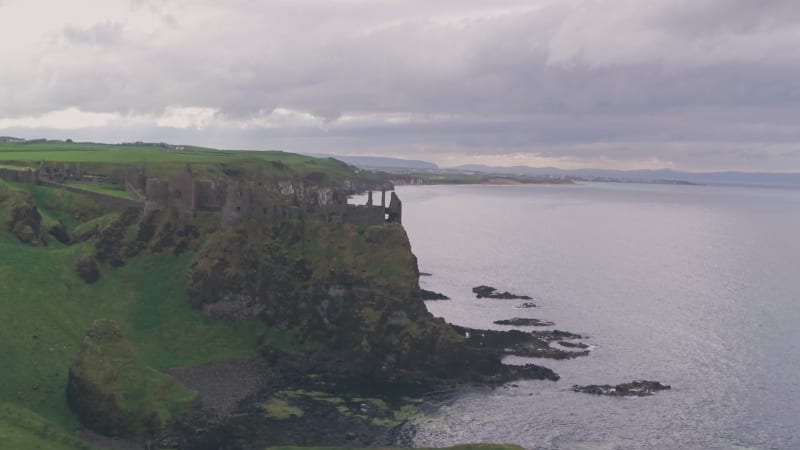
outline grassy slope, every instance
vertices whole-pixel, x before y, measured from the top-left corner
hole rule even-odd
[[[144,364],[135,349],[121,334],[117,324],[109,319],[101,319],[94,322],[92,326],[93,335],[85,337],[78,362],[71,369],[73,374],[77,374],[82,381],[89,381],[92,386],[101,390],[104,397],[115,396],[120,416],[125,418],[127,430],[143,433],[153,421],[158,424],[168,424],[180,419],[188,404],[197,397],[197,393],[184,387],[174,379]]]
[[[126,199],[132,199],[133,197],[121,187],[112,184],[88,183],[70,183],[70,186],[80,189]]]
[[[7,449],[70,450],[93,450],[96,448],[80,441],[57,426],[38,415],[24,408],[15,405],[0,403],[0,448]]]
[[[91,250],[91,243],[69,246],[60,245],[52,238],[48,247],[32,247],[20,243],[4,229],[8,211],[0,211],[0,320],[0,361],[4,362],[0,375],[0,400],[38,413],[69,431],[78,424],[65,402],[67,371],[78,355],[81,340],[92,321],[99,318],[110,318],[116,320],[145,363],[158,369],[199,364],[203,362],[256,355],[256,337],[260,334],[284,348],[294,349],[291,338],[272,330],[256,320],[233,324],[206,318],[191,308],[186,300],[184,275],[193,255],[188,253],[180,256],[142,254],[120,270],[103,269],[103,277],[94,285],[86,285],[75,273],[74,260]],[[57,196],[58,192],[48,188],[36,187],[40,199]],[[63,211],[40,207],[43,217],[64,215]]]

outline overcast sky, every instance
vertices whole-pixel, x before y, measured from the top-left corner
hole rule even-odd
[[[445,166],[467,163],[534,166],[716,170],[800,171],[800,1],[794,0],[229,0],[0,0],[0,135],[116,142],[142,140],[238,148],[391,156],[429,160]]]

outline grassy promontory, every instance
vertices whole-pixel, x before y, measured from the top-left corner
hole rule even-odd
[[[338,427],[356,426],[365,431],[393,427],[405,420],[408,409],[391,410],[382,398],[318,391],[348,381],[377,380],[383,383],[414,383],[442,379],[496,382],[522,377],[552,377],[543,368],[502,366],[498,355],[469,345],[453,327],[429,315],[420,298],[416,260],[401,224],[360,225],[299,218],[267,224],[251,219],[223,229],[218,211],[196,211],[191,219],[170,208],[146,214],[139,208],[113,209],[80,192],[53,186],[0,181],[0,359],[0,448],[90,449],[75,436],[82,427],[136,441],[157,439],[163,447],[192,448],[192,438],[255,448],[298,441],[280,430],[309,428],[302,420],[336,421]],[[265,178],[341,188],[346,182],[370,185],[388,182],[379,174],[362,172],[337,161],[275,152],[227,152],[187,147],[58,143],[0,144],[0,165],[27,170],[41,161],[77,164],[97,175],[144,164],[149,176],[168,176],[188,161],[201,178],[238,181],[260,173]],[[265,360],[258,391],[236,399],[237,419],[204,400],[204,391],[180,384],[185,380],[169,374],[236,360]],[[325,433],[301,443],[339,445],[348,442],[341,428],[332,427],[338,438],[328,442]],[[240,374],[233,371],[202,385],[235,385]],[[351,445],[386,445],[391,441],[364,439]],[[359,402],[375,406],[375,413],[363,414]],[[100,185],[90,185],[93,192],[122,189]],[[324,414],[307,409],[308,405],[324,407]]]

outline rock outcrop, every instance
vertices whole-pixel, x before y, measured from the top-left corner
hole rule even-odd
[[[534,326],[538,327],[551,326],[555,325],[554,322],[539,320],[541,319],[529,318],[522,318],[516,317],[514,318],[494,321],[494,324],[503,325],[507,325],[523,327]]]
[[[531,300],[532,298],[526,295],[521,295],[513,294],[507,291],[500,292],[495,288],[490,286],[482,285],[473,288],[472,291],[476,294],[477,298],[508,299],[514,299]]]
[[[92,325],[83,341],[79,357],[70,369],[67,391],[67,403],[86,427],[108,436],[142,436],[157,437],[163,441],[172,443],[188,429],[202,428],[210,422],[210,417],[205,417],[196,393],[185,388],[172,378],[147,366],[142,362],[129,342],[124,339],[118,326],[113,320],[97,319]]]
[[[451,299],[443,294],[437,292],[424,289],[421,289],[420,292],[422,300],[428,301],[443,300],[449,300]]]
[[[15,236],[22,242],[31,245],[47,245],[47,240],[46,233],[43,229],[41,216],[30,194],[22,191],[9,191],[4,194],[0,194],[0,200],[5,208],[9,209],[9,216],[6,226],[7,230]]]
[[[542,373],[530,368],[503,366],[500,361],[501,353],[470,345],[449,325],[431,315],[426,309],[420,293],[417,264],[404,229],[398,224],[362,227],[345,224],[331,224],[320,221],[288,221],[274,227],[266,227],[254,222],[248,222],[213,235],[199,252],[187,276],[189,280],[188,297],[193,306],[210,316],[234,320],[255,316],[274,326],[290,330],[300,339],[324,343],[324,349],[313,357],[321,360],[335,358],[340,364],[329,368],[353,376],[368,376],[389,381],[417,381],[423,379],[468,379],[494,382],[517,378],[543,378]]]
[[[627,383],[619,384],[615,386],[607,385],[592,385],[582,386],[574,385],[572,388],[573,391],[597,395],[614,396],[620,397],[629,396],[643,397],[644,396],[650,396],[659,391],[671,389],[671,386],[655,381],[640,380]]]
[[[101,275],[95,256],[91,254],[80,256],[75,263],[75,268],[78,274],[87,284],[91,284],[99,280]]]

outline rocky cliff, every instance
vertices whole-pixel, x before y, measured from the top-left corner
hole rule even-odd
[[[498,381],[522,377],[545,378],[553,373],[535,366],[513,367],[501,365],[499,355],[467,344],[462,336],[450,325],[430,315],[422,301],[418,282],[419,272],[405,231],[401,225],[393,224],[366,227],[317,221],[288,221],[270,228],[251,221],[212,236],[199,251],[187,275],[189,302],[208,316],[234,320],[255,316],[274,326],[289,330],[299,339],[317,342],[320,350],[315,356],[320,360],[337,360],[339,364],[328,368],[343,375],[370,377],[387,381],[414,381],[436,379]]]

